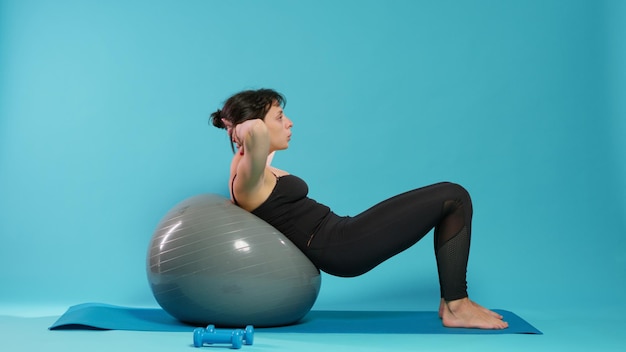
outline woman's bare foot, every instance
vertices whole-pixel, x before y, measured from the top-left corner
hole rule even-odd
[[[439,309],[439,315],[442,320],[444,326],[449,327],[471,328],[490,329],[504,329],[508,327],[508,323],[502,320],[502,316],[499,314],[483,307],[470,300],[467,297],[462,299],[446,302],[442,299]]]
[[[495,317],[499,319],[503,319],[503,316],[496,312],[490,310],[481,306],[474,302],[474,301],[470,300],[471,303],[476,307],[482,310],[486,313]],[[443,318],[443,315],[444,309],[447,309],[447,304],[446,302],[442,297],[440,301],[439,312],[439,319]]]

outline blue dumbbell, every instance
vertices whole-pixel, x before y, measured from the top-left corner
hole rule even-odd
[[[246,346],[247,345],[253,345],[254,335],[254,329],[252,325],[247,325],[245,328],[244,333],[243,340]],[[206,331],[208,332],[219,333],[226,333],[231,330],[220,329],[216,329],[215,326],[211,324],[206,327]]]
[[[203,328],[196,328],[194,331],[193,342],[195,347],[200,347],[206,344],[216,344],[221,343],[226,344],[230,343],[234,349],[240,349],[243,344],[243,338],[244,334],[243,330],[239,329],[231,330],[227,332],[223,333],[213,332],[209,332]]]

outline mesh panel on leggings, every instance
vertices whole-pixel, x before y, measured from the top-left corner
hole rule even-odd
[[[466,277],[468,257],[469,252],[470,238],[466,227],[463,227],[460,232],[442,245],[437,252],[437,261],[443,298],[447,301],[449,301],[467,297],[467,286]]]

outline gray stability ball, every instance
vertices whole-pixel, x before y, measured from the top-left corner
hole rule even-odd
[[[261,219],[231,203],[229,199],[213,194],[203,194],[184,200],[168,212],[158,225],[150,244],[147,259],[147,275],[153,293],[159,305],[168,313],[183,322],[199,325],[241,326],[252,325],[263,327],[287,325],[297,322],[311,309],[319,293],[321,282],[320,272],[298,248],[280,232]]]

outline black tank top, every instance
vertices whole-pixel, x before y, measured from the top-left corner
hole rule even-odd
[[[251,213],[266,221],[298,245],[306,243],[324,219],[331,213],[330,208],[315,201],[307,197],[308,193],[308,186],[303,180],[296,176],[291,175],[277,177],[277,182],[268,199],[255,209]]]

